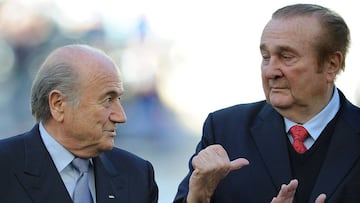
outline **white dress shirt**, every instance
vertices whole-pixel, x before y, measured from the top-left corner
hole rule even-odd
[[[70,165],[72,161],[75,157],[71,152],[66,149],[59,143],[47,132],[42,123],[40,123],[39,128],[41,136],[46,148],[50,155],[64,183],[69,194],[73,199],[73,195],[77,179],[80,177],[80,173]],[[94,171],[92,165],[92,160],[90,159],[91,163],[89,167],[89,186],[94,203],[96,203],[95,183],[94,178]]]
[[[307,122],[301,125],[306,128],[309,133],[310,136],[304,141],[304,145],[309,149],[314,143],[317,140],[321,133],[329,122],[333,119],[340,108],[340,99],[338,91],[336,87],[334,87],[334,93],[330,101],[321,112],[320,112]],[[289,131],[291,127],[298,124],[284,117],[285,127],[286,132],[288,132],[288,139],[289,137],[291,143],[293,143],[293,139]]]

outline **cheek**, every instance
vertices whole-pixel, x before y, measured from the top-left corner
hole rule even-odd
[[[268,82],[263,76],[262,80],[262,84],[263,90],[265,94],[266,97],[269,93],[269,88],[270,90]]]
[[[88,125],[89,129],[92,129],[92,131],[97,133],[97,136],[95,137],[101,137],[102,134],[104,129],[106,129],[109,125],[109,118],[108,120],[109,114],[105,111],[96,111],[91,114],[91,117],[90,115],[86,116],[89,117],[86,122],[88,123],[85,125]]]
[[[107,109],[103,109],[101,110],[93,111],[92,118],[93,116],[93,120],[99,124],[106,124],[104,123],[108,122],[110,113],[109,112]]]
[[[292,87],[295,88],[299,89],[299,91],[303,91],[307,89],[311,89],[317,86],[317,83],[319,83],[319,78],[315,76],[317,75],[304,73],[298,72],[300,73],[296,73],[289,76],[288,79],[289,82]]]

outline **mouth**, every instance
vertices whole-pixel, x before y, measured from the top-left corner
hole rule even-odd
[[[112,130],[105,130],[105,132],[110,134],[110,136],[115,137],[116,135],[116,129]]]
[[[283,92],[287,90],[287,88],[283,87],[271,87],[270,91],[273,93],[278,93]]]
[[[271,89],[288,89],[288,87],[286,86],[270,86]]]

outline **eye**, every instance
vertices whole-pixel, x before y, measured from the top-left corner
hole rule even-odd
[[[261,53],[262,57],[262,59],[266,61],[270,59],[270,55],[267,53],[263,53],[265,52]]]
[[[281,58],[285,60],[289,60],[293,58],[293,55],[287,54],[281,54]]]
[[[270,59],[271,58],[269,54],[265,53],[260,54],[262,55],[262,65],[265,65],[269,63]]]
[[[104,99],[104,103],[108,104],[111,103],[116,102],[120,103],[121,99],[121,97],[115,97],[109,96]]]
[[[120,103],[121,99],[120,95],[119,97],[117,97],[118,102]]]
[[[110,103],[112,101],[112,97],[108,96],[110,97],[106,97],[104,101],[107,103]]]

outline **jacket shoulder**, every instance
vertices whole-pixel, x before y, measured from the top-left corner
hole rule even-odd
[[[106,157],[113,163],[117,164],[117,163],[121,164],[125,163],[129,166],[131,165],[135,167],[143,167],[149,165],[151,165],[151,163],[143,158],[133,153],[126,150],[115,147],[112,150],[103,152]]]
[[[251,103],[239,104],[221,109],[220,109],[209,114],[209,117],[218,118],[218,119],[231,118],[235,117],[238,118],[250,118],[254,116],[259,114],[261,111],[273,109],[272,108],[265,100],[262,101],[260,101]]]

